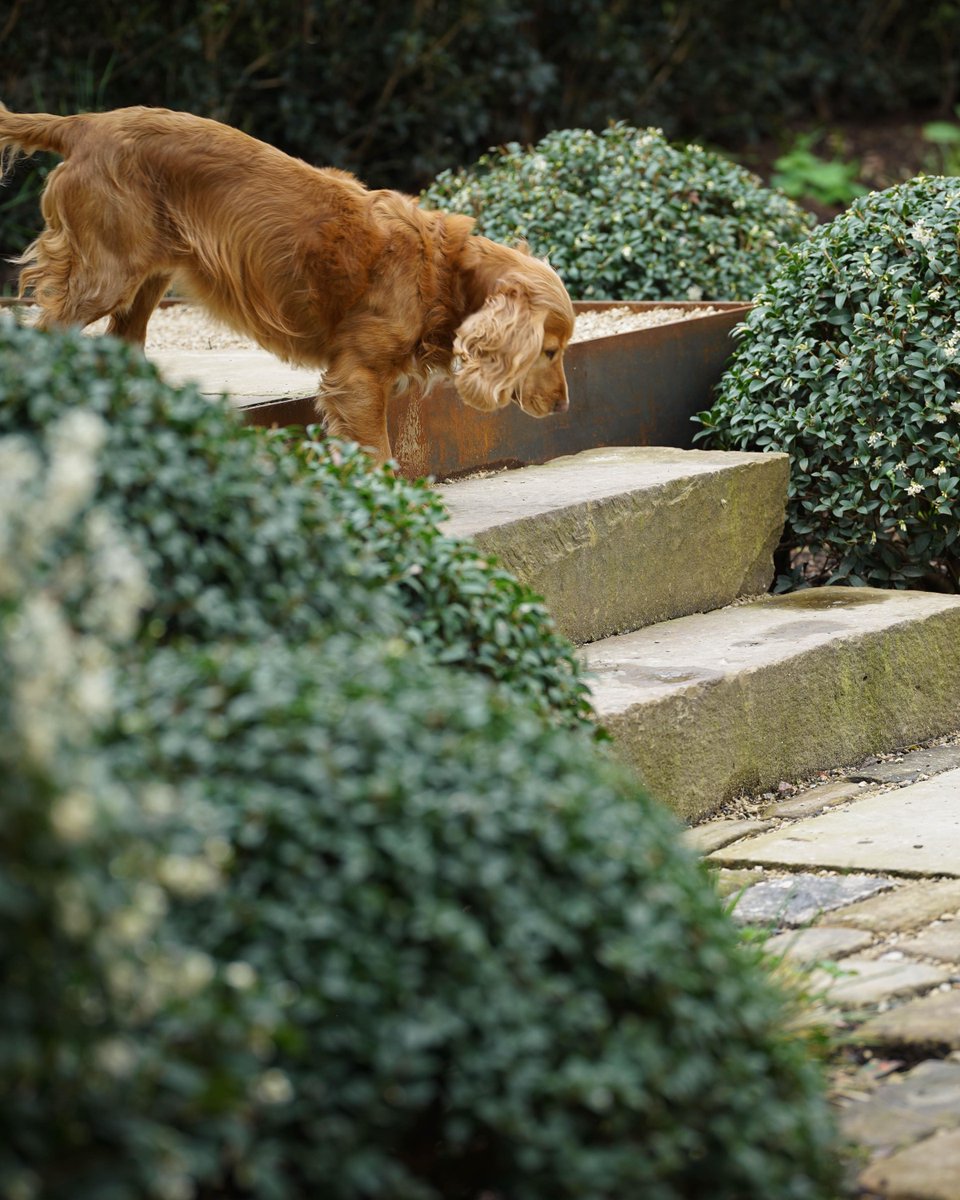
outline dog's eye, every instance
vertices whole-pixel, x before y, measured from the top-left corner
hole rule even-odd
[[[550,349],[545,349],[544,353],[548,360],[554,360],[558,352],[556,348],[552,348]]]

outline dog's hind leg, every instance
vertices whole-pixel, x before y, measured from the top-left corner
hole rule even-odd
[[[134,340],[144,332],[150,312],[158,300],[156,276],[167,274],[151,256],[152,220],[148,207],[130,205],[129,198],[113,183],[105,184],[86,162],[71,161],[60,164],[50,175],[40,203],[46,227],[19,260],[24,266],[20,276],[20,295],[31,291],[41,310],[37,328],[83,327],[104,316],[117,316],[120,334]],[[140,293],[147,283],[151,284],[140,301]],[[132,314],[126,322],[122,314]]]
[[[129,309],[138,295],[139,279],[123,274],[116,263],[113,270],[93,269],[83,258],[64,229],[56,226],[45,229],[20,260],[26,264],[20,276],[20,296],[30,293],[42,312],[35,326],[40,329],[83,327],[104,316]]]
[[[168,274],[159,274],[150,277],[142,283],[131,303],[127,308],[112,313],[107,333],[121,338],[134,344],[143,345],[146,337],[147,324],[153,312],[169,286],[172,276]]]

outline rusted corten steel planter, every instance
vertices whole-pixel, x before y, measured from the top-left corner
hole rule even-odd
[[[426,398],[410,393],[393,403],[389,421],[391,444],[404,475],[450,477],[486,467],[529,465],[596,447],[656,445],[689,448],[696,429],[690,418],[710,404],[711,392],[734,348],[730,330],[745,318],[750,306],[741,302],[711,303],[714,314],[571,344],[564,357],[571,401],[568,413],[537,420],[512,407],[487,415],[462,405],[451,383],[436,388]],[[634,310],[706,307],[697,303],[577,302],[577,312],[626,306]]]

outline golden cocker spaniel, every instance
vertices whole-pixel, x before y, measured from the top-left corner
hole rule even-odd
[[[368,190],[345,171],[315,168],[220,122],[168,110],[137,107],[101,113],[64,116],[0,112],[3,166],[19,152],[54,151],[65,159],[50,175],[41,202],[46,227],[22,256],[21,295],[30,289],[41,310],[40,327],[81,326],[109,315],[109,333],[142,345],[150,315],[172,282],[222,321],[288,362],[323,370],[317,405],[330,434],[358,441],[384,460],[390,456],[385,412],[389,395],[413,379],[423,386],[448,373],[464,403],[488,412],[514,402],[534,417],[566,410],[568,402],[562,355],[573,331],[574,311],[557,272],[523,248],[509,248],[472,233],[472,218],[421,209],[411,197],[390,190]]]

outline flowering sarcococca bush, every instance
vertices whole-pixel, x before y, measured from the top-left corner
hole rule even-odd
[[[739,345],[711,411],[699,415],[706,429],[697,436],[715,447],[786,451],[792,458],[786,546],[793,559],[792,580],[960,590],[957,507],[960,484],[960,250],[960,178],[922,177],[861,199],[830,224],[817,229],[805,243],[782,250],[777,269],[739,333]]]
[[[783,194],[765,187],[760,179],[739,165],[697,145],[670,145],[659,130],[616,124],[599,134],[577,129],[552,132],[530,149],[513,144],[487,154],[472,168],[443,172],[421,197],[426,206],[475,215],[480,233],[502,242],[525,238],[535,253],[548,256],[576,299],[749,299],[767,279],[778,246],[802,238],[813,218]]]

